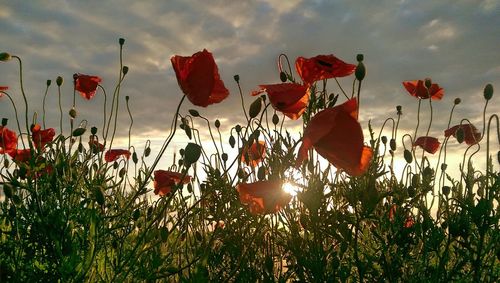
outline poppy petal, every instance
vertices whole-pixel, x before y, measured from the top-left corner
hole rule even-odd
[[[433,154],[438,150],[440,143],[437,138],[425,136],[424,136],[417,138],[413,144],[414,147],[419,146],[427,152]]]
[[[320,55],[310,58],[298,57],[295,64],[297,72],[302,79],[305,84],[310,85],[316,81],[330,78],[343,77],[350,75],[355,71],[356,65],[346,63],[333,55]]]
[[[273,108],[281,112],[285,115],[293,120],[295,120],[299,118],[307,108],[309,101],[309,92],[307,87],[303,85],[295,83],[281,83],[279,84],[263,85],[259,85],[261,91],[256,91],[252,92],[252,95],[257,95],[263,92],[267,93],[270,101]]]
[[[239,192],[240,202],[247,205],[252,214],[262,214],[273,213],[279,210],[287,204],[288,204],[291,199],[291,195],[282,190],[282,182],[278,180],[273,181],[259,181],[252,183],[242,183],[238,184],[236,189]]]

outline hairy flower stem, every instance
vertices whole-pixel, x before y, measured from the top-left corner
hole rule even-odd
[[[42,104],[43,116],[42,115],[43,126],[44,130],[46,127],[45,120],[46,114],[45,109],[45,105],[46,97],[48,93],[49,85],[47,85],[46,88],[44,95]]]
[[[62,136],[63,134],[62,117],[63,114],[62,113],[61,96],[61,88],[62,87],[58,86],[58,102],[60,114],[60,132]]]
[[[103,138],[105,137],[106,123],[106,114],[107,98],[107,94],[104,88],[99,84],[98,86],[103,92],[104,99],[103,116],[103,123],[102,134]]]
[[[114,128],[111,140],[109,147],[111,149],[115,133],[116,133],[116,125],[118,113],[119,99],[120,90],[122,81],[123,81],[125,75],[123,72],[123,45],[120,45],[119,56],[119,63],[120,67],[119,72],[119,79],[114,91],[113,96],[113,98],[111,108],[111,112],[108,121],[107,125],[106,134],[104,137],[105,142],[107,141],[107,137],[108,137],[111,120],[113,116],[113,113],[116,112],[115,115]],[[116,102],[116,107],[115,104],[115,100]]]
[[[6,95],[11,102],[13,106],[15,115],[16,121],[20,135],[22,133],[18,117],[18,112],[15,104],[11,96],[6,92],[2,91],[2,93]],[[23,139],[21,137],[21,141],[22,143],[24,148],[25,148],[25,144]]]
[[[350,99],[349,98],[346,93],[342,87],[340,83],[337,79],[338,78],[334,78],[334,79],[336,82],[341,91],[346,98],[346,99]],[[355,79],[354,82],[356,81]],[[354,89],[354,84],[353,87]]]
[[[242,92],[241,86],[239,81],[237,81],[237,84],[241,100],[242,109],[244,114],[247,121],[248,123],[249,119],[245,108],[244,100]]]
[[[23,76],[23,72],[22,61],[20,57],[14,55],[12,58],[16,58],[18,60],[19,64],[20,85],[21,91],[25,105],[25,122],[26,128],[28,135],[27,135],[29,147],[32,148],[31,140],[31,136],[29,135],[30,129],[28,122],[28,116],[29,108],[25,91],[24,92]]]

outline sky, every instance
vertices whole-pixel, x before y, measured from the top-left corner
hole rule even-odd
[[[367,71],[361,95],[360,123],[366,132],[370,119],[377,132],[386,118],[396,118],[396,105],[402,105],[401,132],[414,131],[418,101],[406,93],[400,82],[429,77],[446,90],[443,100],[433,102],[434,118],[430,134],[443,141],[443,131],[447,128],[449,113],[455,98],[461,98],[462,103],[456,107],[452,125],[459,124],[462,118],[467,118],[481,130],[484,102],[482,92],[485,85],[491,82],[498,90],[500,83],[500,0],[453,0],[431,1],[420,0],[340,1],[305,0],[215,1],[137,1],[133,0],[83,1],[70,0],[20,1],[0,0],[0,52],[8,52],[22,57],[24,72],[24,86],[30,102],[30,111],[37,111],[40,120],[46,80],[53,80],[46,99],[46,122],[49,127],[59,128],[59,115],[55,78],[60,75],[66,80],[62,88],[63,113],[69,111],[72,101],[72,74],[79,73],[101,76],[102,84],[110,96],[117,82],[119,67],[118,38],[125,38],[123,61],[130,69],[121,88],[121,106],[118,123],[118,137],[126,138],[130,122],[122,97],[129,96],[134,123],[132,131],[133,141],[140,148],[146,139],[152,139],[155,146],[167,137],[175,109],[182,95],[169,59],[175,55],[187,56],[205,48],[214,54],[221,76],[231,95],[222,103],[203,108],[184,103],[181,113],[187,114],[187,109],[196,109],[211,120],[220,119],[225,133],[235,124],[244,122],[238,90],[232,75],[239,74],[246,104],[254,100],[249,94],[260,84],[280,83],[276,63],[279,54],[286,53],[293,64],[297,56],[311,57],[321,54],[333,54],[347,62],[354,64],[357,53],[364,54]],[[22,113],[22,98],[20,93],[18,67],[14,61],[0,63],[0,85],[6,85]],[[89,126],[102,126],[102,95],[98,95],[89,102],[77,96],[78,121],[87,118]],[[14,121],[13,111],[7,99],[1,98],[0,115]],[[496,93],[488,106],[487,115],[500,113],[499,94]],[[422,104],[421,125],[427,125],[429,117],[428,104]],[[447,148],[452,151],[463,153],[465,146],[452,141]],[[172,151],[183,147],[187,139],[180,138],[170,146]],[[300,128],[300,122],[289,122],[289,127],[297,132]],[[352,78],[339,80],[350,91]],[[492,137],[492,153],[498,151],[498,141]],[[340,93],[334,83],[330,82],[329,92]]]

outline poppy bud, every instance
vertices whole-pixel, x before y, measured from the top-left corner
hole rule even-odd
[[[138,163],[138,157],[136,152],[133,152],[132,157],[132,159],[135,165],[136,164]]]
[[[56,78],[56,82],[57,86],[61,86],[63,83],[63,78],[60,76],[59,76]]]
[[[285,72],[280,72],[280,79],[282,82],[286,82],[287,80],[287,76]]]
[[[228,157],[227,153],[223,153],[221,156],[221,158],[225,163],[228,159]]]
[[[233,77],[236,82],[239,83],[240,78],[239,75],[234,75],[234,77]]]
[[[234,136],[231,135],[229,139],[229,143],[232,148],[234,148],[235,144],[235,140]]]
[[[129,67],[127,66],[123,66],[122,71],[125,76],[128,72],[129,70]]]
[[[217,119],[216,118],[214,125],[215,123],[215,126],[216,128],[220,128],[221,125],[219,120]]]
[[[76,137],[80,136],[84,134],[86,130],[85,128],[79,128],[75,129],[72,133],[72,136],[75,137]]]
[[[418,186],[420,182],[420,178],[419,175],[413,175],[411,181],[411,185],[415,187],[417,187]]]
[[[456,138],[459,143],[462,143],[464,141],[465,135],[464,131],[462,127],[461,127],[457,129],[456,134]]]
[[[46,83],[47,87],[51,85],[51,80],[47,80]]]
[[[250,119],[254,118],[260,113],[262,106],[262,99],[259,97],[250,105],[249,112]]]
[[[74,83],[76,83],[76,81],[78,78],[78,74],[76,73],[74,73],[73,76]]]
[[[407,163],[412,163],[413,157],[410,151],[406,149],[404,151],[404,159],[405,159]]]
[[[432,80],[430,78],[426,78],[424,83],[426,88],[429,89],[431,88],[432,84]]]
[[[423,176],[426,177],[430,177],[434,175],[434,170],[430,167],[425,167],[423,171]]]
[[[8,118],[2,118],[2,123],[1,121],[2,126],[6,126],[8,122]]]
[[[91,127],[91,134],[94,135],[97,133],[97,127],[93,126],[95,127]]]
[[[451,190],[452,189],[448,186],[443,186],[442,189],[442,193],[447,196],[448,196]]]
[[[356,59],[358,62],[362,62],[364,59],[364,55],[362,54],[357,54]]]
[[[459,98],[455,98],[454,103],[456,105],[460,104],[461,103],[461,99]]]
[[[272,118],[272,121],[274,125],[277,125],[279,122],[279,118],[277,114],[275,113]]]
[[[0,54],[0,61],[4,61],[4,62],[9,60],[11,59],[11,55],[8,53],[3,52],[1,53]]]
[[[402,107],[403,106],[399,105],[397,107],[396,105],[397,115],[402,115]]]
[[[130,98],[128,95],[126,96],[125,97],[126,101],[128,102]]]
[[[69,112],[69,116],[74,119],[75,117],[76,119],[77,113],[76,111],[75,108],[71,108]]]
[[[441,169],[442,171],[446,171],[447,167],[447,164],[443,163],[441,165]]]
[[[240,125],[236,125],[235,128],[236,132],[239,133],[240,133],[242,129]]]
[[[144,152],[145,157],[148,157],[150,155],[151,151],[150,147],[147,147]]]
[[[199,112],[197,110],[191,109],[187,111],[189,112],[191,116],[195,117],[199,117]]]
[[[391,150],[395,151],[396,149],[396,143],[395,139],[391,139],[390,142],[390,146]]]
[[[362,81],[364,78],[366,74],[366,69],[363,63],[361,62],[360,61],[355,70],[355,77],[360,81]]]
[[[386,136],[382,136],[381,139],[382,143],[385,145],[387,142],[388,141]]]
[[[484,97],[486,100],[490,100],[492,97],[494,90],[492,84],[487,84],[484,89]]]
[[[119,38],[119,43],[122,47],[124,45],[125,39],[123,38]]]
[[[185,164],[188,166],[196,162],[199,158],[201,154],[201,147],[198,145],[194,143],[188,143],[188,144],[185,149]]]

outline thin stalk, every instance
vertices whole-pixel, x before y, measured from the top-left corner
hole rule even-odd
[[[2,93],[6,95],[8,97],[12,104],[14,109],[16,121],[20,135],[22,133],[18,117],[18,114],[16,106],[11,96],[6,92],[2,91]],[[25,148],[25,144],[23,139],[21,137],[21,141],[22,143],[24,148]]]

